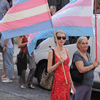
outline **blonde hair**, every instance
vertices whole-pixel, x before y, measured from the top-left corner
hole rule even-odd
[[[63,30],[59,30],[57,31],[56,32],[56,37],[58,33],[60,33],[65,34],[66,37],[66,34]]]
[[[57,36],[57,34],[60,33],[65,34],[66,37],[66,33],[62,30],[59,30],[55,32],[56,38]],[[55,35],[54,38],[54,42],[56,43],[55,39]]]
[[[87,37],[82,36],[78,38],[76,45],[76,46],[79,50],[78,44],[80,44],[83,39],[87,39]]]

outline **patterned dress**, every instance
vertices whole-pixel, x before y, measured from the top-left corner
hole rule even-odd
[[[66,83],[63,70],[62,65],[61,63],[55,70],[55,77],[53,83],[53,85],[51,93],[51,99],[49,100],[70,100],[70,82],[69,67],[68,65],[70,61],[68,54],[67,57],[67,58],[64,63],[64,67],[67,79],[68,84],[66,84]],[[55,62],[56,64],[59,60],[58,56],[55,54]]]

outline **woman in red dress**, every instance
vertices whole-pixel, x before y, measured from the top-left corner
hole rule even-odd
[[[70,61],[68,54],[68,50],[65,48],[63,46],[66,40],[66,33],[64,31],[60,30],[56,32],[56,37],[57,35],[58,44],[60,49],[61,59],[59,53],[59,52],[57,47],[54,48],[55,54],[55,65],[52,66],[53,52],[52,50],[49,51],[48,62],[48,66],[47,71],[50,72],[54,71],[55,75],[54,79],[51,93],[51,97],[50,100],[70,100],[70,88],[72,88],[74,94],[76,92],[75,87],[74,89],[73,83],[70,76],[69,69],[69,65],[68,65]],[[66,75],[67,81],[68,83],[66,84],[65,78],[63,70],[62,63],[63,63]],[[56,42],[56,39],[55,40]]]

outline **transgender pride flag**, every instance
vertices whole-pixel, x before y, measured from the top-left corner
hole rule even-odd
[[[92,0],[73,0],[73,1],[66,5],[60,10],[55,14],[52,17],[53,25],[55,29],[55,31],[59,30],[63,30],[65,31],[67,36],[93,36],[92,18],[93,14],[93,7],[92,7],[93,5]],[[28,41],[28,46],[29,54],[31,54],[35,47],[36,43],[37,40],[40,39],[44,38],[53,37],[54,35],[53,29],[48,29],[48,30],[40,32],[41,33],[36,33],[30,36],[29,43]]]
[[[93,16],[92,8],[93,10],[92,6],[93,2],[92,4],[92,0],[73,0],[73,1],[64,7],[59,11],[52,17],[53,24],[56,30],[57,30],[61,29],[65,31],[68,36],[93,36],[92,18]]]
[[[47,29],[51,29],[52,28],[52,24],[51,17],[48,5],[47,0],[17,0],[14,5],[7,13],[1,21],[0,24],[0,31],[2,34],[4,38],[4,39],[9,38],[10,38],[23,35],[28,34],[30,34],[42,31]]]

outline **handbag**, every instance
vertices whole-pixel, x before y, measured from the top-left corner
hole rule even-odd
[[[27,56],[25,52],[26,49],[24,49],[24,51],[19,52],[19,54],[17,56],[17,60],[16,64],[17,66],[18,76],[20,76],[22,72],[22,69],[27,69]]]
[[[82,84],[83,78],[84,78],[83,73],[80,73],[77,68],[75,64],[74,62],[73,64],[73,60],[75,55],[74,54],[70,68],[70,72],[72,80],[75,82],[73,83]]]
[[[46,89],[51,90],[52,88],[53,81],[54,77],[54,71],[50,73],[45,71],[47,70],[45,69],[44,69],[42,74],[42,78],[40,82],[40,86]],[[52,48],[53,52],[53,66],[55,63],[55,57],[54,50]]]

